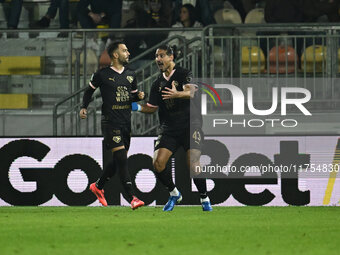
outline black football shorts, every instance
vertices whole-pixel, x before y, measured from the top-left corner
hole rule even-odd
[[[110,150],[117,147],[124,146],[126,150],[129,150],[131,137],[131,128],[129,127],[116,127],[110,123],[106,121],[102,121],[101,125],[102,131],[103,137],[104,135],[104,140],[105,148],[109,150]]]
[[[195,128],[191,127],[193,128],[188,128],[181,132],[180,133],[172,132],[171,133],[165,132],[159,135],[155,143],[155,147],[154,150],[157,150],[161,148],[165,148],[169,150],[174,153],[175,153],[177,149],[181,146],[183,147],[185,151],[192,149],[202,150],[202,148],[204,140],[204,135],[202,129],[198,127],[199,128]]]

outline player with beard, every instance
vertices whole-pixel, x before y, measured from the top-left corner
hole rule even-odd
[[[87,89],[84,94],[82,108],[80,111],[80,117],[83,119],[87,117],[87,108],[91,100],[92,95],[97,88],[100,88],[101,95],[103,103],[102,106],[102,117],[101,124],[105,147],[112,151],[112,160],[105,168],[102,175],[96,182],[90,185],[90,190],[95,194],[102,205],[107,206],[103,188],[106,182],[118,171],[120,179],[132,209],[135,209],[144,205],[144,202],[133,196],[132,183],[129,175],[127,161],[127,153],[130,145],[131,121],[131,102],[135,102],[144,99],[144,92],[138,91],[137,86],[136,76],[134,72],[125,67],[129,60],[129,52],[125,44],[121,42],[116,42],[109,45],[107,50],[112,62],[110,66],[101,69],[92,75]]]
[[[155,60],[161,72],[159,76],[152,86],[148,103],[145,105],[138,105],[137,110],[146,113],[152,113],[158,110],[161,127],[161,133],[156,141],[153,164],[156,176],[168,189],[170,193],[169,200],[162,210],[167,211],[172,211],[176,203],[178,203],[182,200],[182,196],[173,182],[170,169],[166,169],[166,165],[172,154],[181,146],[186,150],[187,163],[192,174],[196,175],[196,167],[200,165],[201,148],[203,140],[202,123],[202,119],[197,102],[195,95],[197,88],[194,84],[190,84],[192,79],[192,75],[190,71],[179,66],[174,61],[174,54],[172,48],[166,45],[162,45],[156,51]],[[211,211],[212,207],[207,193],[206,180],[201,178],[193,178],[194,182],[200,194],[200,200],[204,211]]]

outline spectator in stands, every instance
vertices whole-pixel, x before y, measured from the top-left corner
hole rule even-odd
[[[205,26],[216,23],[213,17],[213,13],[211,10],[210,4],[208,0],[197,0],[196,3],[195,9],[196,9],[197,20],[199,21]]]
[[[147,12],[155,22],[153,26],[158,27],[170,27],[171,25],[172,5],[171,1],[167,0],[146,0],[146,3],[145,8]]]
[[[316,22],[319,17],[326,15],[331,22],[336,22],[340,21],[338,12],[339,0],[267,0],[265,8],[265,19],[267,23],[291,23],[312,22]]]
[[[183,4],[190,4],[194,6],[195,8],[195,14],[197,21],[199,21],[205,26],[216,23],[213,17],[213,12],[211,6],[211,1],[205,0],[196,0],[192,1],[188,0],[173,0],[175,1],[174,6],[173,16],[173,20],[176,21],[180,19],[179,14],[180,16],[180,10]]]
[[[167,38],[167,34],[158,33],[157,36],[154,36],[154,33],[148,33],[142,30],[141,29],[141,33],[126,33],[124,41],[129,49],[131,54],[131,58],[132,58],[142,53],[149,48]],[[148,14],[144,7],[137,2],[131,6],[131,9],[134,13],[133,18],[127,21],[125,28],[153,28],[158,26],[156,22],[149,13]],[[154,59],[154,51],[150,55],[145,57],[147,60]]]
[[[172,26],[174,28],[198,28],[202,27],[202,24],[196,20],[195,11],[195,9],[193,5],[189,4],[186,4],[181,7],[180,12],[180,19],[177,23]],[[171,37],[175,35],[179,35],[184,37],[188,40],[190,40],[194,38],[194,37],[198,37],[200,36],[200,32],[194,31],[173,31],[169,33],[169,37]],[[178,40],[176,39],[168,43],[171,45],[177,45],[178,47]]]
[[[99,24],[108,24],[110,28],[120,28],[122,11],[122,0],[80,0],[77,6],[78,12],[78,17],[80,24],[82,28],[95,28]],[[90,11],[88,8],[89,4],[91,9]]]
[[[45,28],[49,27],[51,20],[55,18],[58,9],[59,7],[59,16],[60,28],[63,29],[68,29],[69,27],[69,0],[51,0],[51,2],[47,12],[40,20],[33,25],[34,28]]]
[[[7,28],[10,29],[17,29],[19,21],[22,8],[23,0],[12,0],[10,4],[10,8],[9,13],[5,16],[7,16]],[[0,3],[4,3],[6,1],[4,0],[0,0]]]

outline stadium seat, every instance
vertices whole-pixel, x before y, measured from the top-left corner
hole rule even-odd
[[[242,74],[257,73],[261,73],[265,72],[265,57],[262,50],[258,47],[256,46],[246,46],[242,47],[242,66],[241,70]]]
[[[252,10],[251,10],[247,15],[245,19],[245,24],[262,24],[267,22],[265,22],[264,13],[264,9],[262,8],[256,8]]]
[[[39,75],[43,72],[41,72],[42,66],[42,57],[38,56],[0,56],[0,75],[11,75],[18,74],[25,75]]]
[[[214,69],[214,75],[218,74],[222,72],[222,65],[225,64],[224,54],[222,50],[222,47],[215,45],[213,49],[213,53]]]
[[[0,109],[27,109],[31,107],[31,103],[32,99],[30,94],[0,94]]]
[[[233,9],[225,8],[224,9],[220,9],[215,12],[214,17],[217,24],[241,24],[242,22],[241,16],[240,15],[237,10]]]
[[[298,59],[296,54],[295,49],[290,46],[285,47],[287,46],[281,45],[283,46],[274,47],[270,50],[269,55],[269,72],[272,73],[281,73],[279,74],[288,73],[294,73],[295,71],[295,60],[296,62],[296,67],[298,67]]]
[[[304,72],[310,73],[314,73],[314,69],[316,73],[324,72],[326,68],[326,63],[327,47],[325,46],[319,45],[315,45],[307,48],[306,49],[303,53],[301,57],[301,67]]]

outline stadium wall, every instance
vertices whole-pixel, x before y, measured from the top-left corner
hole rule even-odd
[[[207,137],[201,159],[202,165],[216,166],[215,171],[205,172],[212,177],[207,181],[210,198],[213,204],[223,206],[261,205],[270,206],[279,206],[296,205],[319,206],[339,205],[340,193],[340,181],[336,178],[340,162],[340,141],[338,136],[259,136],[235,137]],[[50,206],[81,205],[100,206],[88,189],[88,185],[97,179],[111,152],[103,151],[102,138],[97,137],[87,138],[53,137],[55,138],[0,138],[0,206],[20,205],[35,206],[33,205]],[[129,154],[129,170],[136,186],[136,195],[150,205],[163,205],[167,200],[168,194],[163,186],[156,180],[152,170],[152,159],[155,137],[133,137]],[[169,162],[168,167],[172,167],[174,180],[183,195],[183,205],[199,205],[199,197],[185,164],[185,157],[183,151],[179,150]],[[117,177],[112,179],[106,186],[105,191],[107,200],[110,205],[129,205],[121,192],[122,188]],[[265,170],[264,166],[283,166],[290,167],[294,165],[301,167],[300,171],[292,171],[276,173]],[[243,167],[262,169],[256,172],[233,172],[232,169],[239,169]],[[217,173],[218,165],[226,168],[230,171],[222,175]]]

